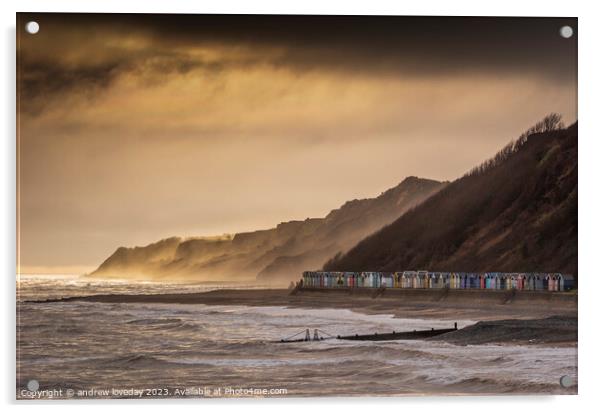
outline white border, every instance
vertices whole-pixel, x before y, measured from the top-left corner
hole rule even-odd
[[[403,2],[397,1],[329,1],[309,0],[289,2],[260,0],[248,1],[192,1],[138,0],[100,1],[63,0],[43,1],[24,0],[11,3],[1,1],[3,32],[3,62],[0,66],[3,96],[0,101],[3,130],[0,189],[3,196],[1,219],[2,234],[0,250],[4,270],[2,275],[4,320],[2,386],[2,399],[8,408],[41,409],[48,411],[81,410],[101,411],[107,408],[126,408],[136,402],[70,402],[18,403],[14,402],[15,386],[15,309],[14,304],[15,276],[15,11],[82,12],[199,13],[336,14],[465,15],[520,16],[566,16],[579,18],[579,215],[579,326],[579,396],[533,397],[463,397],[324,399],[219,400],[177,401],[178,409],[222,409],[234,411],[243,408],[251,411],[305,412],[319,408],[363,411],[372,407],[427,411],[466,412],[507,412],[514,409],[544,410],[548,412],[576,411],[593,407],[599,392],[601,334],[599,328],[601,274],[597,274],[600,263],[596,256],[601,233],[600,198],[601,175],[598,168],[602,151],[600,130],[600,75],[602,68],[600,56],[601,16],[596,2],[546,1],[515,1],[493,2],[453,0]],[[174,401],[143,401],[143,409],[151,411],[161,411]]]

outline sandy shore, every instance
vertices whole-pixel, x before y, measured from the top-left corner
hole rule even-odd
[[[367,314],[390,314],[402,318],[431,318],[441,320],[455,320],[468,319],[482,322],[467,333],[451,335],[446,339],[461,344],[513,341],[528,342],[553,342],[564,343],[577,342],[577,295],[573,293],[559,293],[512,291],[432,290],[388,290],[380,294],[373,290],[301,290],[293,294],[286,289],[265,289],[231,290],[222,289],[203,293],[135,295],[99,295],[80,297],[70,297],[52,301],[80,301],[114,303],[140,303],[275,306],[298,308],[343,308]],[[517,323],[512,320],[532,320],[527,322]],[[508,320],[502,324],[498,320]]]

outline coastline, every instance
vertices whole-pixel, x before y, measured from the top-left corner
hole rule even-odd
[[[221,289],[199,293],[153,294],[118,294],[66,297],[58,299],[35,301],[44,303],[77,301],[107,303],[177,304],[192,305],[229,305],[263,307],[270,306],[316,309],[345,309],[364,314],[390,314],[397,318],[416,318],[454,321],[464,319],[476,320],[477,324],[441,336],[436,340],[443,340],[460,345],[490,343],[544,344],[575,345],[577,340],[577,294],[516,291],[490,291],[450,290],[444,291],[422,290],[387,290],[377,296],[375,290],[323,289],[303,289],[292,292],[285,289]]]

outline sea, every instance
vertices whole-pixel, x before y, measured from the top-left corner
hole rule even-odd
[[[258,288],[262,286],[224,283],[176,284],[114,280],[100,281],[72,275],[56,276],[20,275],[17,280],[17,354],[16,398],[23,399],[201,398],[284,397],[342,397],[367,396],[527,394],[575,394],[577,387],[577,347],[564,345],[454,345],[443,341],[413,340],[370,342],[336,340],[336,335],[358,334],[451,327],[449,320],[395,318],[391,315],[365,315],[345,309],[308,309],[267,306],[255,307],[233,305],[105,303],[79,301],[42,302],[47,299],[97,294],[143,294],[200,292],[223,288]],[[303,338],[308,328],[312,337],[315,329],[323,340],[305,342],[281,343],[284,338]],[[476,320],[458,319],[458,328],[473,324]]]

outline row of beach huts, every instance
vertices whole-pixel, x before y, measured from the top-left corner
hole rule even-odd
[[[572,275],[559,273],[508,273],[496,272],[478,273],[456,272],[407,271],[399,272],[341,272],[307,271],[303,273],[302,282],[302,287],[323,288],[381,288],[420,289],[466,289],[499,290],[560,291],[568,291],[574,288],[574,279]]]

